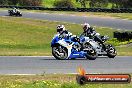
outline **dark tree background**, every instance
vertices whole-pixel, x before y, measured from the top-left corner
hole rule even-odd
[[[108,6],[108,3],[112,3],[112,8],[132,8],[132,0],[76,0],[76,2],[78,2],[82,5],[80,6],[86,8],[87,3],[89,3],[89,6],[92,7],[102,7],[103,8]]]
[[[0,5],[14,5],[27,6],[41,6],[42,2],[42,0],[0,0]]]
[[[7,5],[8,4],[8,0],[0,0],[0,5]]]
[[[70,1],[72,0],[56,0],[54,3],[54,7],[59,8],[73,8],[74,6],[72,2]]]
[[[11,5],[17,5],[18,4],[20,0],[8,0],[8,4]]]
[[[42,2],[42,0],[19,0],[19,4],[22,6],[41,6]]]

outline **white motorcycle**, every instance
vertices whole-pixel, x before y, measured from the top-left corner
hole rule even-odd
[[[8,10],[9,16],[22,16],[22,12],[21,14],[20,10],[17,10],[15,13],[13,10]]]
[[[90,47],[90,46],[94,48],[96,51],[99,57],[100,56],[108,56],[110,58],[114,58],[117,54],[116,50],[114,46],[110,44],[105,44],[105,42],[110,38],[107,36],[101,36],[101,37],[100,36],[100,34],[99,33],[95,33],[93,36],[92,34],[93,38],[91,38],[84,36],[80,36],[80,38],[84,48]],[[97,41],[95,41],[95,38],[98,38],[96,37],[100,37],[102,42],[103,43],[101,43]]]

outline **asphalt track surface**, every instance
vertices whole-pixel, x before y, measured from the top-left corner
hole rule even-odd
[[[108,18],[94,17],[88,16],[90,17],[86,16],[88,17],[82,16],[84,17],[72,15],[56,14],[50,13],[52,14],[48,13],[44,13],[32,12],[23,12],[23,17],[26,18],[31,18],[35,19],[48,20],[53,21],[68,22],[82,24],[86,22],[87,22],[92,25],[98,26],[109,27],[117,29],[130,30],[132,30],[132,20],[126,20],[120,19]],[[7,11],[0,11],[0,16],[6,16],[8,15]]]
[[[1,56],[0,59],[0,74],[41,74],[48,73],[46,74],[53,73],[77,73],[77,70],[79,66],[81,66],[85,69],[87,73],[132,73],[132,57],[125,56],[112,58],[100,57],[95,60],[80,59],[72,60],[57,60],[53,57],[33,57],[27,56],[29,57],[23,56]]]
[[[53,57],[36,57],[12,56],[1,56],[0,59],[0,74],[35,74],[54,73],[77,73],[77,69],[80,65],[89,73],[132,73],[132,56],[118,57],[116,57],[113,59],[105,57],[100,57],[95,60],[92,61],[92,60],[79,59],[75,60],[57,60]],[[23,17],[25,18],[29,18],[45,20],[57,21],[66,22],[77,23],[81,24],[85,22],[87,22],[93,25],[100,26],[110,27],[118,29],[129,30],[131,30],[132,26],[132,20],[113,19],[109,18],[91,17],[85,17],[64,15],[60,14],[61,15],[55,14],[43,13],[39,13],[23,12]],[[7,11],[0,11],[0,16],[6,16],[8,15]]]

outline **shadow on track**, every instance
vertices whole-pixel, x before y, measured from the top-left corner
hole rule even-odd
[[[72,61],[79,60],[89,60],[87,59],[68,59],[62,60],[58,60],[54,58],[55,59],[39,59],[42,60],[50,60],[63,61],[69,61],[74,60]]]
[[[4,15],[6,17],[23,17],[21,16],[16,16]]]
[[[84,58],[79,58],[75,59],[70,59],[58,60],[58,61],[65,61],[63,60],[69,61],[82,60],[84,60],[95,61],[96,59],[95,60],[91,60]],[[57,61],[57,59],[53,58],[55,57],[50,58],[52,57],[48,58],[42,59],[39,60],[56,60]],[[100,57],[97,57],[97,59],[100,58],[99,59],[103,58],[110,59],[110,58],[104,56],[100,56]]]

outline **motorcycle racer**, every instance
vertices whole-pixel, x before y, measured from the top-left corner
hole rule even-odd
[[[93,37],[91,36],[94,35],[96,33],[93,27],[91,27],[88,23],[84,23],[86,24],[83,24],[83,31],[82,35],[89,37]]]
[[[58,25],[57,27],[57,31],[59,38],[69,40],[67,42],[72,43],[73,42],[77,42],[76,45],[76,49],[81,47],[80,46],[79,43],[80,45],[80,40],[78,36],[74,35],[72,35],[72,33],[67,30],[66,30],[64,25]],[[80,50],[79,48],[78,50]],[[70,39],[70,42],[69,41]]]
[[[97,54],[94,48],[92,47],[88,47],[91,49],[83,49],[82,45],[78,42],[79,39],[80,38],[74,35],[66,30],[64,25],[58,25],[56,29],[57,29],[57,33],[53,38],[51,42],[52,51],[52,55],[57,59],[61,60],[62,59],[69,59],[82,58],[86,58],[90,60],[95,60],[97,56]]]
[[[14,6],[13,11],[15,13],[18,11]]]
[[[100,34],[96,32],[94,28],[92,27],[87,23],[83,24],[83,34],[82,32],[81,36],[86,36],[90,38],[92,38],[96,41],[102,44],[105,50],[105,48],[106,48],[103,41],[102,40]]]
[[[75,42],[76,42],[76,41],[80,43],[79,37],[75,35],[71,35],[73,34],[67,30],[66,30],[64,25],[58,25],[57,28],[57,33],[58,33],[60,38],[72,39],[71,40]]]
[[[57,33],[58,33],[60,38],[68,38],[72,36],[72,32],[71,34],[68,30],[66,30],[64,25],[58,25],[57,28]]]
[[[22,14],[20,10],[15,8],[15,6],[12,10],[8,10],[9,16],[22,16]]]

